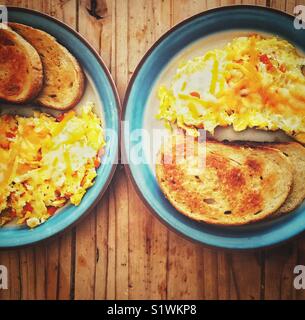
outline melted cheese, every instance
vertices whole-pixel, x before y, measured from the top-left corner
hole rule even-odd
[[[84,106],[79,116],[73,110],[65,114],[61,121],[42,113],[35,113],[34,117],[25,118],[20,116],[10,117],[4,116],[0,117],[0,123],[7,123],[2,128],[4,136],[8,136],[0,146],[0,226],[17,216],[19,224],[26,222],[28,226],[33,227],[47,220],[54,209],[50,210],[47,208],[60,208],[69,200],[76,205],[80,203],[87,189],[91,186],[96,175],[95,160],[104,144],[103,132],[100,121],[92,111],[93,105]],[[12,131],[16,134],[13,138]]]
[[[238,132],[253,128],[270,131],[282,130],[287,134],[305,143],[305,77],[302,73],[301,68],[305,63],[305,58],[300,56],[292,45],[286,41],[274,37],[264,38],[258,35],[250,35],[252,36],[235,38],[222,49],[216,49],[208,52],[201,57],[197,57],[180,65],[172,81],[170,88],[161,86],[159,90],[160,106],[157,118],[165,120],[186,130],[189,134],[198,135],[198,128],[204,128],[213,135],[216,127],[232,126],[234,130]]]

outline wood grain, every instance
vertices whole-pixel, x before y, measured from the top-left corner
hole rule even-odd
[[[305,264],[305,253],[304,236],[285,245],[275,249],[249,253],[225,252],[214,249],[208,249],[184,239],[170,231],[157,220],[146,208],[134,189],[123,168],[119,166],[111,185],[97,206],[76,228],[47,242],[28,248],[0,252],[0,263],[9,267],[9,290],[0,290],[0,299],[305,299],[305,294],[302,290],[298,291],[293,288],[293,269],[296,264]],[[35,9],[58,18],[80,32],[94,47],[99,53],[111,72],[122,101],[129,80],[141,58],[154,42],[172,26],[193,15],[211,8],[235,4],[254,4],[276,8],[292,14],[296,4],[305,4],[305,0],[247,0],[97,0],[96,17],[92,14],[91,1],[87,0],[76,1],[72,0],[27,0],[5,1],[0,0],[0,4],[16,5]]]

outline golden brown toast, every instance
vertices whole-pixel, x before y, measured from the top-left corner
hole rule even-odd
[[[289,160],[278,150],[267,147],[254,147],[222,143],[214,141],[206,141],[206,161],[205,166],[201,166],[197,169],[198,163],[205,155],[205,148],[203,143],[194,142],[195,155],[187,154],[181,158],[180,154],[186,147],[185,138],[180,136],[175,138],[177,142],[166,143],[159,153],[159,162],[156,166],[156,174],[158,182],[164,194],[176,209],[190,218],[200,221],[220,225],[243,225],[264,219],[272,215],[285,201],[291,189],[293,178],[292,167]],[[173,162],[169,161],[173,149]],[[179,155],[181,160],[176,161]]]
[[[12,103],[24,103],[29,101],[36,97],[42,88],[43,80],[43,76],[42,63],[39,55],[35,49],[22,37],[11,29],[9,28],[2,28],[0,25],[0,99]]]
[[[84,74],[78,62],[67,49],[58,43],[55,38],[45,32],[22,24],[10,23],[9,26],[27,40],[38,52],[42,61],[44,70],[45,80],[43,88],[36,100],[40,105],[58,110],[66,110],[75,106],[80,100],[84,91]]]
[[[291,191],[289,195],[283,205],[277,210],[276,214],[280,214],[287,213],[292,211],[300,205],[305,198],[305,148],[301,144],[294,142],[288,142],[286,143],[281,143],[271,144],[270,146],[274,148],[278,149],[283,152],[284,155],[289,158],[291,163],[293,167],[293,182]]]

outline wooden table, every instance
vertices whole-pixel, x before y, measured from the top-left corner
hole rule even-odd
[[[46,243],[23,249],[0,252],[0,264],[6,265],[9,270],[9,290],[0,290],[0,299],[304,299],[305,291],[293,289],[293,267],[298,264],[305,264],[305,249],[304,236],[275,249],[249,253],[224,252],[219,250],[208,249],[188,241],[170,231],[149,213],[135,192],[122,167],[118,167],[116,174],[108,190],[99,204],[87,218],[74,229]],[[292,14],[295,4],[305,4],[305,0],[277,0],[228,1],[212,0],[105,0],[97,1],[97,13],[102,19],[90,15],[87,9],[92,5],[92,1],[56,0],[17,0],[15,1],[0,1],[0,4],[6,4],[32,8],[59,18],[80,32],[100,53],[115,79],[121,99],[123,99],[127,83],[140,59],[146,51],[164,32],[177,23],[190,16],[213,7],[234,4],[257,4],[280,9]]]

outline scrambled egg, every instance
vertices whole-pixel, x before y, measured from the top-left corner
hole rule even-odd
[[[93,104],[88,104],[82,108],[80,114],[70,111],[57,118],[52,117],[44,113],[36,112],[33,117],[26,118],[20,116],[4,115],[0,116],[0,226],[15,219],[20,224],[25,223],[32,228],[46,221],[59,208],[63,206],[69,201],[74,205],[78,205],[89,187],[93,185],[96,174],[96,169],[100,163],[101,148],[105,145],[100,119],[92,112]]]
[[[222,49],[216,49],[208,52],[203,56],[197,57],[180,65],[173,79],[170,87],[161,86],[158,93],[160,101],[159,113],[157,118],[165,120],[167,125],[175,124],[192,135],[198,135],[198,129],[203,128],[212,134],[217,126],[223,127],[232,126],[235,131],[241,131],[247,128],[255,128],[273,131],[280,129],[301,142],[305,144],[305,58],[300,56],[293,45],[286,41],[275,37],[265,38],[255,34],[245,37],[235,38]]]

